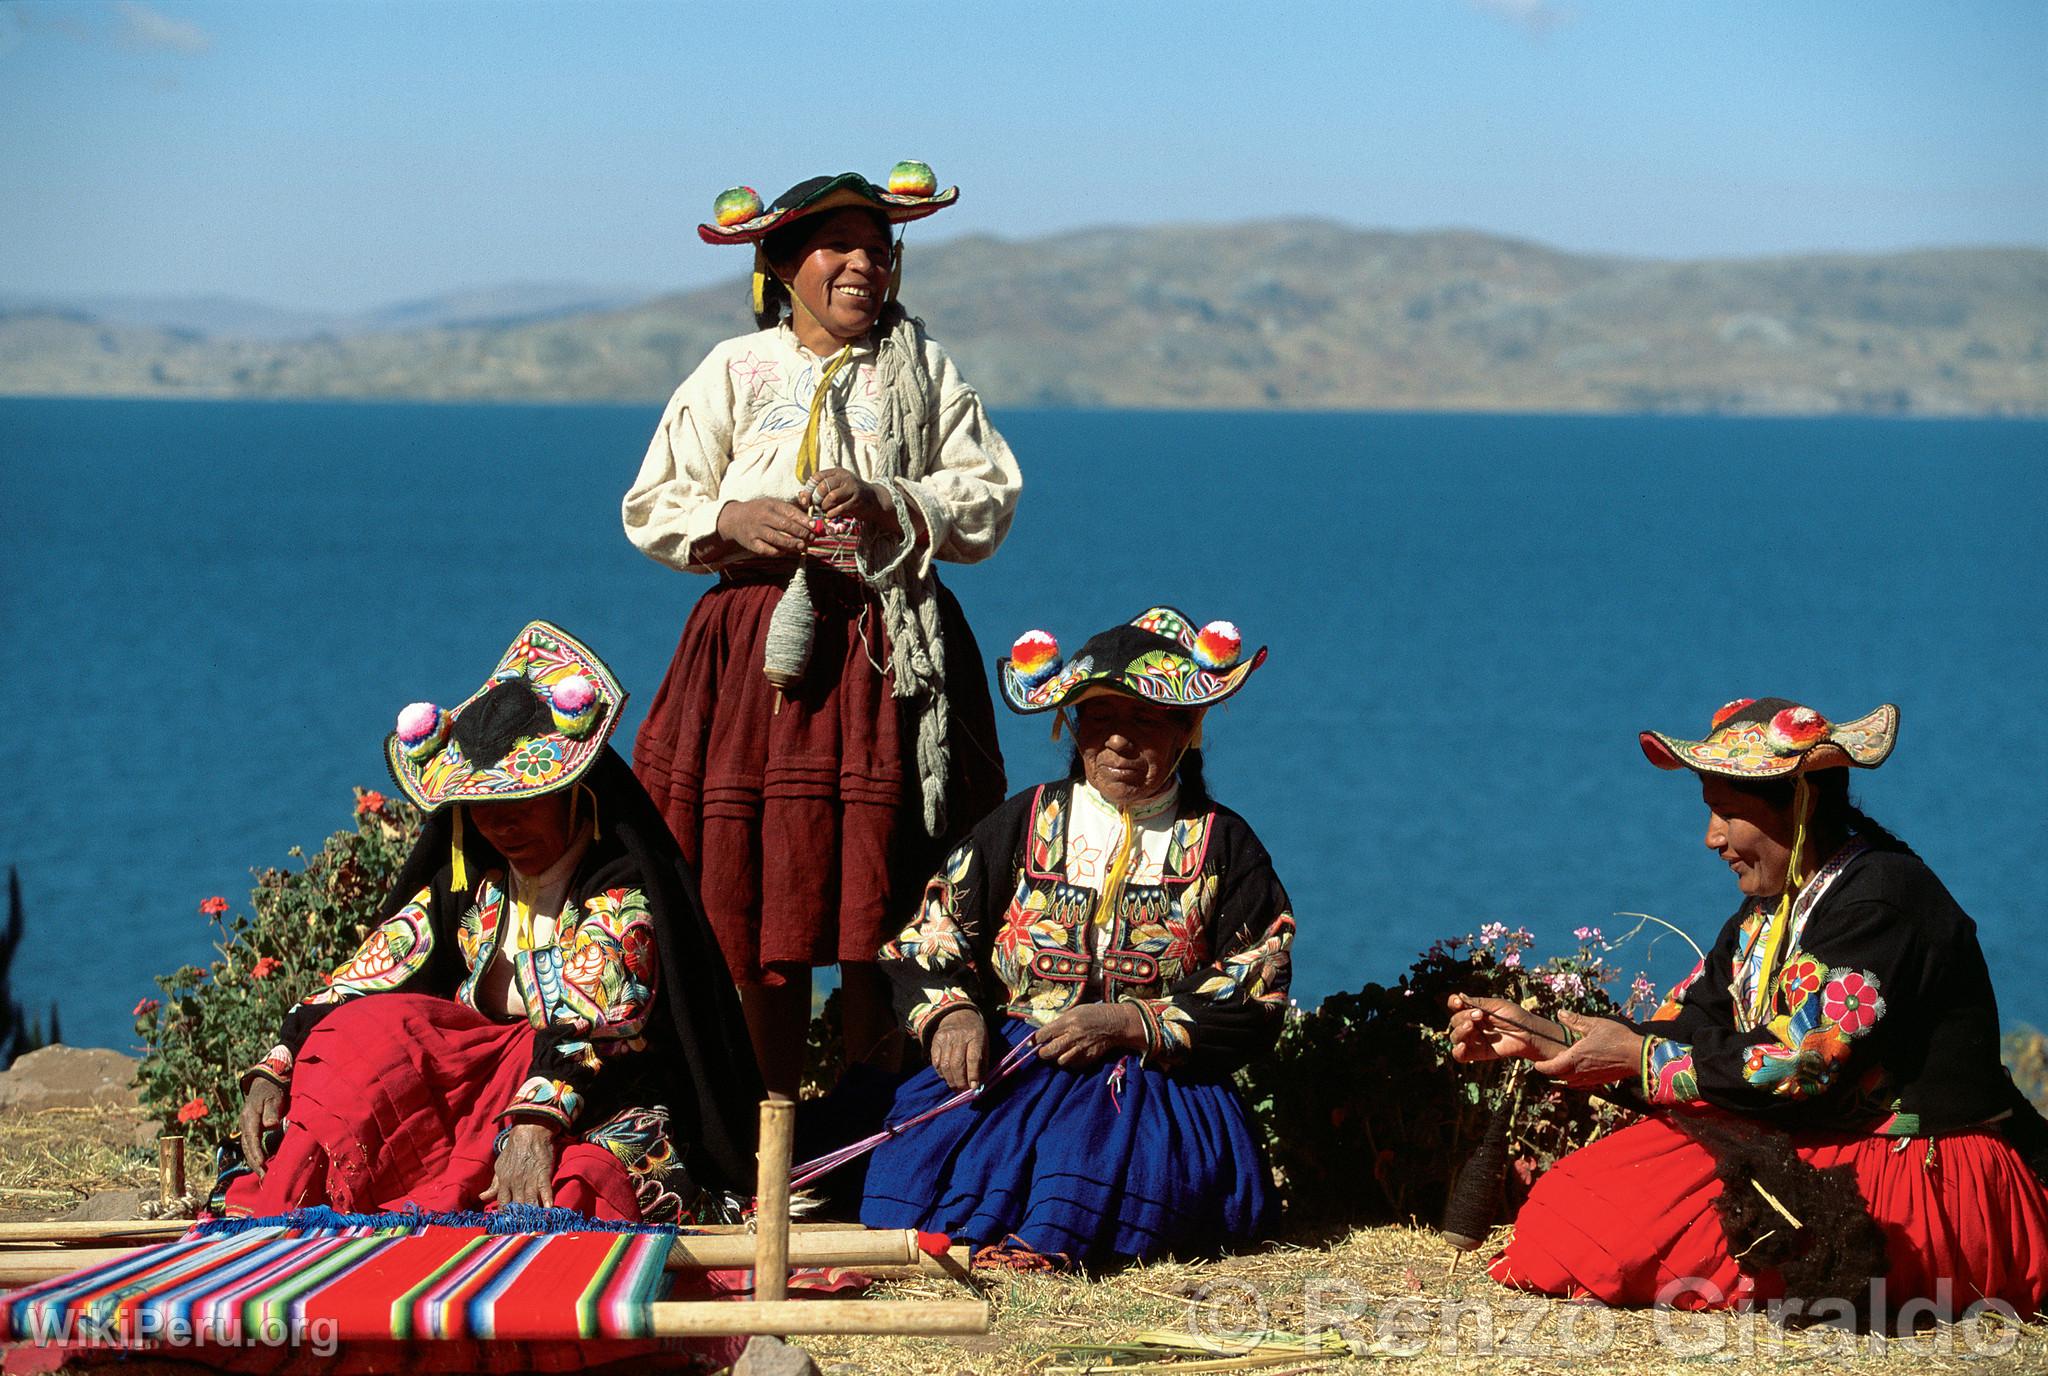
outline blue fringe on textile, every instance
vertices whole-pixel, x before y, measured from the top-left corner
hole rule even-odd
[[[649,1224],[589,1218],[573,1210],[525,1205],[507,1205],[491,1211],[344,1213],[323,1206],[263,1217],[214,1219],[197,1224],[195,1234],[202,1237],[229,1236],[264,1227],[288,1227],[322,1230],[367,1228],[420,1230],[431,1226],[479,1228],[492,1235],[540,1233],[589,1233],[678,1235],[682,1230],[671,1224]]]

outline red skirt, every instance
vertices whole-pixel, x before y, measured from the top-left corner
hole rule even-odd
[[[1569,1155],[1538,1180],[1515,1221],[1512,1240],[1489,1267],[1495,1279],[1512,1286],[1568,1297],[1590,1296],[1610,1305],[1645,1306],[1660,1302],[1682,1309],[1728,1308],[1779,1296],[1777,1278],[1744,1273],[1731,1255],[1713,1203],[1722,1190],[1711,1152],[1663,1116],[1646,1119]],[[2002,1300],[2026,1317],[2048,1302],[2048,1193],[1998,1132],[1979,1129],[1926,1138],[1812,1136],[1794,1139],[1798,1156],[1816,1168],[1851,1165],[1866,1206],[1886,1237],[1888,1261],[1883,1308],[1891,1313],[1910,1300],[1932,1301],[1951,1318],[1981,1299]]]
[[[323,1018],[303,1044],[293,1070],[282,1142],[261,1177],[241,1175],[228,1186],[226,1208],[229,1215],[262,1217],[325,1204],[343,1213],[475,1210],[494,1179],[497,1116],[528,1076],[534,1032],[529,1025],[497,1022],[449,998],[394,993],[365,996],[345,1003]],[[558,1155],[553,1183],[554,1204],[599,1219],[641,1221],[635,1183],[624,1163],[607,1148],[571,1141]]]
[[[807,577],[819,620],[806,677],[778,699],[762,673],[768,623],[783,590],[778,582],[722,579],[692,608],[669,671],[633,744],[633,767],[699,875],[703,903],[736,982],[760,982],[764,966],[869,962],[908,917],[908,909],[952,842],[1005,796],[991,700],[978,647],[951,593],[939,588],[951,727],[946,836],[933,840],[924,829],[911,710],[894,699],[889,646],[878,598],[849,576],[815,564]]]

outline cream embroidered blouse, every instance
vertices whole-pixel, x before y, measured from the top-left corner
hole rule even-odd
[[[715,534],[719,510],[728,502],[766,496],[792,501],[800,491],[794,467],[824,360],[803,347],[786,324],[726,341],[716,346],[669,400],[636,479],[623,501],[623,522],[629,538],[647,555],[684,571],[706,573],[716,569],[697,557],[699,542]],[[1013,454],[986,414],[979,397],[936,343],[920,335],[936,394],[931,441],[933,469],[920,478],[897,480],[932,538],[918,553],[918,573],[928,572],[933,557],[965,564],[991,556],[1007,533],[1023,481]],[[874,345],[863,341],[834,378],[819,430],[819,467],[845,466],[872,482],[881,415]]]

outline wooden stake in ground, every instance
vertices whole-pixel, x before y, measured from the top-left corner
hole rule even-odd
[[[789,1187],[795,1104],[787,1100],[769,1099],[761,1102],[755,1210],[756,1244],[753,1292],[756,1304],[786,1301],[789,1263]]]
[[[159,1157],[159,1204],[168,1210],[181,1201],[186,1194],[186,1139],[181,1135],[163,1135],[158,1137]]]

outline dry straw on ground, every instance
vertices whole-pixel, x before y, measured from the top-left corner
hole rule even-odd
[[[1324,1246],[1274,1244],[1256,1254],[1197,1264],[1159,1263],[1095,1279],[1035,1274],[977,1276],[975,1283],[995,1306],[994,1332],[963,1339],[813,1338],[804,1342],[828,1376],[1045,1376],[1088,1369],[1088,1359],[1063,1346],[1116,1344],[1157,1329],[1219,1340],[1217,1354],[1186,1353],[1163,1365],[1133,1355],[1094,1369],[1126,1373],[1255,1370],[1263,1376],[1371,1371],[1407,1376],[1500,1372],[1531,1376],[1570,1372],[1762,1374],[1799,1366],[1833,1375],[2048,1372],[2048,1325],[1942,1327],[1909,1341],[1888,1341],[1831,1330],[1786,1331],[1763,1317],[1626,1312],[1522,1296],[1495,1286],[1470,1256],[1451,1269],[1451,1253],[1430,1231],[1369,1227]],[[155,1188],[154,1154],[132,1144],[135,1116],[115,1109],[51,1109],[38,1112],[0,1111],[0,1218],[50,1217],[103,1190]],[[1277,1351],[1253,1367],[1229,1350],[1227,1335],[1263,1327],[1294,1334],[1332,1324],[1356,1354],[1319,1360]],[[954,1282],[918,1280],[882,1285],[883,1298],[959,1298]],[[197,1368],[153,1361],[125,1369],[170,1372]]]

